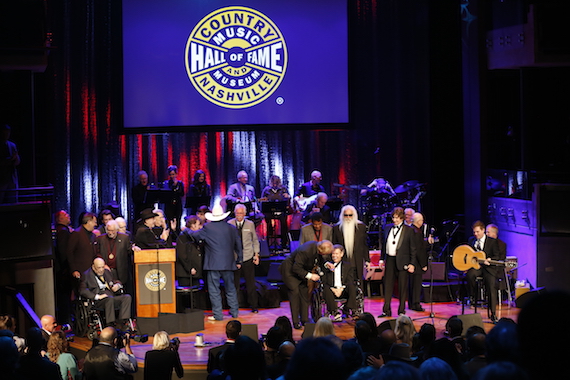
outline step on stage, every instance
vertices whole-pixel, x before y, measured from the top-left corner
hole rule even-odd
[[[204,329],[187,334],[172,334],[170,338],[177,336],[181,342],[179,352],[185,371],[184,379],[206,379],[206,366],[208,358],[208,350],[212,347],[221,344],[225,341],[225,325],[231,318],[226,310],[224,310],[224,320],[217,322],[206,321],[210,311],[204,311]],[[461,305],[454,302],[434,302],[433,309],[436,318],[432,320],[429,316],[430,303],[421,304],[427,311],[421,312],[406,310],[406,314],[413,319],[417,331],[425,323],[433,323],[436,328],[438,338],[443,336],[446,320],[452,316],[461,314]],[[277,317],[284,315],[290,317],[289,302],[281,302],[280,308],[260,309],[258,314],[251,313],[249,309],[240,309],[239,320],[244,324],[255,324],[259,334],[265,334],[274,323]],[[134,379],[143,379],[145,353],[152,348],[152,336],[149,336],[149,341],[145,343],[132,342],[132,348],[137,358],[139,365],[139,370]],[[91,341],[86,338],[77,338],[71,343],[72,351],[79,359],[84,357],[86,352],[91,346]],[[335,323],[335,332],[341,339],[349,339],[354,337],[354,322],[344,322]],[[365,299],[364,309],[376,317],[382,313],[383,299],[379,297],[371,297]],[[506,302],[497,307],[498,318],[505,317],[517,320],[519,309],[508,306]],[[483,324],[484,329],[488,332],[493,326],[487,316],[487,309],[478,308]],[[207,347],[193,347],[197,333],[203,333],[204,342],[210,343]],[[399,301],[393,298],[391,307],[394,314],[397,310]],[[295,340],[300,340],[303,330],[293,330]],[[473,309],[465,307],[465,316],[473,315]],[[376,318],[378,325],[387,318]],[[479,316],[475,318],[465,317],[466,320],[477,320]]]

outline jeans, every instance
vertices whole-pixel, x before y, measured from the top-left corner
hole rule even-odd
[[[208,288],[210,300],[211,301],[213,314],[216,320],[223,320],[222,301],[220,286],[220,277],[223,278],[225,290],[227,297],[228,304],[230,308],[230,313],[233,318],[238,318],[239,308],[236,289],[234,283],[234,272],[229,270],[225,271],[221,271],[209,270],[207,273]]]

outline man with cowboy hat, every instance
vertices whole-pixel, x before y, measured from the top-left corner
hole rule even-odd
[[[205,241],[205,252],[203,269],[207,271],[207,280],[209,295],[212,306],[213,316],[208,317],[208,320],[214,321],[219,321],[223,320],[222,301],[220,287],[220,276],[224,281],[224,285],[231,316],[234,318],[238,318],[239,306],[236,289],[234,283],[234,271],[241,268],[243,257],[241,241],[236,227],[224,222],[230,213],[224,211],[221,205],[217,204],[210,212],[205,213],[206,219],[211,223],[206,223],[202,229],[188,232],[197,239]]]
[[[135,237],[135,244],[142,249],[150,249],[167,248],[168,243],[158,235],[158,237],[152,227],[155,227],[154,218],[159,215],[149,208],[142,211],[141,214],[141,219],[144,224],[138,228]]]

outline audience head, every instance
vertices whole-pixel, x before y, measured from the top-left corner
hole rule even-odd
[[[8,330],[14,333],[16,328],[16,321],[14,317],[10,315],[6,314],[2,314],[4,315],[0,315],[0,330]]]
[[[277,318],[275,322],[275,326],[278,326],[282,328],[284,332],[285,338],[289,341],[293,342],[293,329],[292,324],[290,320],[287,316],[281,316]]]
[[[399,361],[395,360],[387,363],[377,371],[376,375],[373,380],[420,380],[419,372],[416,368],[411,365],[404,362]]]
[[[52,333],[55,329],[57,325],[56,318],[50,315],[43,315],[40,320],[41,325],[44,330],[50,333]]]
[[[268,330],[265,341],[266,347],[270,350],[277,351],[282,343],[286,339],[284,330],[279,326],[273,326]]]
[[[486,336],[487,360],[489,363],[497,361],[509,361],[517,363],[519,359],[519,348],[517,332],[517,327],[515,323],[510,321],[501,319],[491,330]]]
[[[565,373],[567,361],[570,356],[570,331],[567,327],[555,328],[549,323],[545,323],[545,313],[558,319],[570,315],[570,293],[563,291],[549,291],[539,293],[536,297],[528,301],[523,307],[518,317],[518,336],[521,353],[521,365],[526,368],[531,379],[544,379],[544,368],[548,368],[555,373]]]
[[[28,349],[28,354],[39,354],[43,347],[45,343],[43,335],[41,331],[38,327],[33,327],[27,330],[26,338]]]
[[[18,362],[19,358],[19,352],[12,335],[10,331],[0,329],[0,373],[8,378],[13,374]]]
[[[238,320],[230,320],[226,325],[226,337],[229,339],[233,339],[233,340],[237,339],[240,335],[242,330],[242,325],[240,321]]]
[[[456,316],[451,316],[446,323],[446,329],[447,335],[451,338],[459,337],[462,335],[463,327],[463,323],[461,319]]]
[[[474,377],[474,380],[523,380],[534,379],[520,367],[512,362],[502,361],[491,363],[478,371]],[[556,374],[562,378],[564,377],[563,372],[556,372],[551,368],[542,366],[542,375],[535,378],[538,379],[548,378],[547,373]]]
[[[49,360],[56,363],[60,355],[68,351],[68,347],[69,345],[64,332],[60,331],[54,331],[50,336],[47,345],[47,351],[49,354]]]
[[[363,343],[369,341],[372,337],[372,331],[370,326],[366,321],[362,320],[358,320],[355,325],[355,336],[357,340],[359,343]]]
[[[352,373],[364,365],[364,354],[360,345],[353,341],[347,341],[342,344],[341,348],[341,352],[345,360],[347,367],[349,373]]]
[[[235,344],[231,345],[225,350],[224,357],[224,361],[227,373],[232,380],[266,380],[265,369],[265,360],[263,352],[260,346],[257,342],[246,336],[239,336],[236,340]]]
[[[358,316],[358,320],[360,320],[364,321],[369,325],[371,329],[372,337],[376,337],[378,334],[377,325],[376,321],[374,317],[371,313],[365,312],[364,312],[359,315]]]
[[[394,331],[390,329],[386,329],[380,333],[380,337],[381,347],[382,353],[388,353],[390,348],[397,340],[397,339],[396,335]]]
[[[457,376],[448,363],[436,357],[433,357],[428,359],[422,363],[419,369],[420,375],[422,380],[458,380]]]
[[[115,340],[117,337],[117,332],[115,328],[111,327],[107,327],[102,330],[99,338],[100,342],[105,343],[112,344],[110,345],[115,345]]]
[[[369,380],[374,378],[378,371],[375,367],[371,366],[367,366],[359,369],[349,376],[348,380]]]
[[[463,362],[461,357],[454,343],[450,340],[446,338],[442,338],[436,340],[433,344],[430,353],[431,357],[437,357],[443,360],[450,365],[450,366],[459,378],[462,378],[465,374],[463,366]]]
[[[170,339],[168,333],[165,331],[159,331],[154,335],[153,340],[153,350],[164,350],[170,347]]]
[[[313,337],[323,337],[331,335],[335,335],[334,332],[334,326],[330,318],[326,317],[322,317],[317,320],[313,334]]]
[[[279,347],[278,354],[284,359],[290,359],[293,355],[296,347],[295,344],[290,341],[284,341]]]
[[[424,323],[421,327],[419,333],[419,338],[422,346],[425,347],[433,343],[436,339],[436,330],[434,324]]]
[[[486,335],[486,333],[482,326],[473,325],[467,329],[465,337],[468,338],[472,335],[477,334],[481,334]]]
[[[413,335],[416,333],[415,328],[413,322],[409,316],[401,315],[396,319],[396,323],[395,327],[394,332],[396,336],[402,343],[406,343],[411,346],[412,342]]]
[[[475,334],[469,336],[466,341],[466,347],[467,353],[469,358],[473,358],[473,357],[485,355],[486,351],[486,334],[475,333]]]
[[[313,380],[317,379],[338,380],[346,380],[347,370],[344,358],[338,346],[326,338],[320,338],[310,337],[302,340],[297,346],[284,375],[284,380]]]

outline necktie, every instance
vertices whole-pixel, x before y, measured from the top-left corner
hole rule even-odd
[[[109,287],[107,283],[104,278],[104,276],[100,275],[102,276],[98,276],[100,281],[104,284],[107,289],[109,289]]]
[[[481,251],[481,247],[480,240],[477,240],[476,246],[475,247],[476,251]]]
[[[243,222],[238,222],[238,228],[241,241],[242,245],[242,249],[243,247],[243,223],[245,222],[241,221]]]

